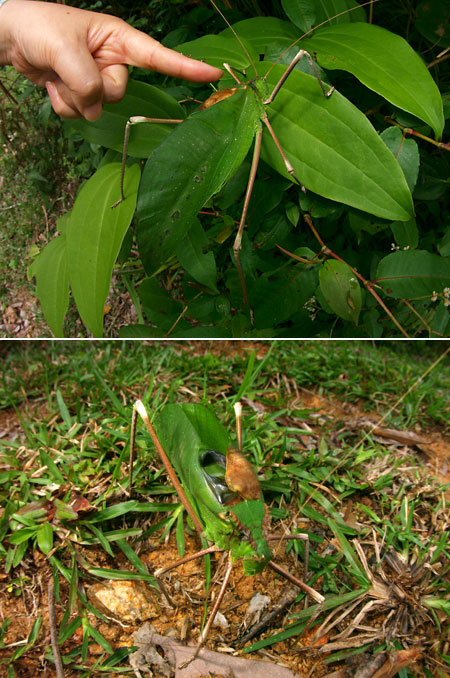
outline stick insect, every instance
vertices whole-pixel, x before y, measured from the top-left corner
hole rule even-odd
[[[204,548],[200,552],[183,558],[175,564],[155,571],[155,576],[160,582],[163,574],[189,560],[214,552],[226,552],[228,561],[225,574],[218,596],[190,661],[195,658],[206,641],[209,631],[223,599],[231,573],[234,561],[242,561],[245,574],[252,575],[269,566],[314,599],[320,610],[325,598],[303,581],[292,575],[272,560],[272,555],[264,532],[267,514],[259,481],[250,463],[242,453],[241,407],[239,402],[235,407],[237,423],[237,448],[231,446],[228,434],[208,408],[195,404],[167,405],[158,416],[155,430],[141,401],[136,401],[133,410],[130,446],[130,490],[131,486],[134,444],[137,414],[141,417],[153,441],[177,492],[200,536]],[[224,469],[223,477],[211,473],[210,468],[217,464]],[[307,540],[307,535],[289,535]],[[241,538],[243,533],[248,535],[248,539]],[[168,454],[160,441],[163,440]]]
[[[173,250],[186,233],[201,208],[229,179],[245,159],[254,140],[253,156],[242,212],[233,246],[234,257],[239,277],[244,305],[252,314],[240,256],[243,235],[260,157],[263,128],[267,129],[279,153],[288,176],[304,191],[306,190],[283,149],[268,118],[266,108],[271,105],[289,76],[303,57],[307,60],[316,77],[319,89],[326,100],[335,89],[325,86],[310,54],[301,48],[284,71],[283,69],[271,90],[264,77],[259,77],[257,68],[248,50],[231,25],[232,32],[246,54],[256,77],[246,82],[240,79],[228,63],[224,63],[223,67],[235,81],[235,86],[220,90],[209,97],[202,105],[198,113],[185,120],[132,116],[126,124],[122,159],[121,196],[114,207],[124,200],[123,181],[131,126],[141,123],[181,123],[179,132],[175,131],[153,152],[144,171],[142,186],[152,185],[152,191],[144,190],[140,192],[137,209],[137,238],[142,259],[147,272],[153,272]],[[188,171],[173,173],[173,181],[167,165],[169,157],[174,157],[177,170],[183,164]],[[215,3],[211,0],[213,7],[226,19]],[[217,110],[221,106],[220,115]]]

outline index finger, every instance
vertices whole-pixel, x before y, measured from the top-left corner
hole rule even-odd
[[[195,82],[208,82],[218,80],[223,74],[221,70],[195,59],[190,58],[164,46],[149,36],[128,26],[129,31],[123,37],[122,47],[126,58],[126,63],[132,66],[154,70],[168,75]]]

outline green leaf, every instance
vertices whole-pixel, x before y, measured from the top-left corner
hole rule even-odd
[[[283,9],[290,21],[302,31],[305,32],[309,31],[316,23],[316,3],[312,0],[281,0],[281,2]]]
[[[390,224],[391,229],[395,239],[396,244],[402,249],[414,249],[418,246],[419,234],[415,219],[405,222],[394,222]]]
[[[56,397],[60,413],[67,428],[70,429],[72,425],[72,420],[70,414],[66,405],[60,389],[57,389],[56,393]]]
[[[109,521],[126,514],[131,511],[135,511],[138,510],[139,504],[136,500],[129,500],[131,501],[122,502],[106,508],[97,512],[90,520],[90,523],[94,522],[98,522]]]
[[[258,54],[264,54],[267,46],[274,43],[287,47],[291,45],[299,37],[298,32],[295,27],[289,22],[272,17],[257,17],[248,19],[233,24],[233,28],[240,38],[250,43]],[[219,36],[230,38],[234,36],[230,28],[226,28]]]
[[[36,293],[41,305],[47,323],[55,337],[63,337],[63,321],[69,305],[69,286],[66,253],[66,237],[62,235],[51,240],[28,268],[29,277],[36,276]]]
[[[364,22],[366,19],[365,10],[354,0],[314,0],[312,3],[315,8],[316,14],[314,24],[317,26],[325,22],[330,25],[353,22]]]
[[[302,308],[307,301],[313,296],[317,283],[317,273],[311,269],[305,270],[300,266],[293,269],[289,269],[283,274],[269,279],[261,278],[252,286],[250,298],[254,310],[255,326],[262,329],[273,326],[285,321]]]
[[[444,124],[441,96],[437,87],[421,58],[404,39],[378,26],[365,23],[350,23],[325,28],[303,43],[304,48],[317,55],[318,62],[324,69],[337,69],[349,71],[365,85],[379,94],[396,106],[415,115],[433,128],[437,139],[441,137]]]
[[[102,336],[104,305],[108,295],[113,268],[123,239],[131,221],[135,208],[140,169],[136,164],[126,168],[124,188],[126,199],[115,208],[110,207],[120,195],[120,181],[121,167],[119,163],[112,163],[102,167],[85,183],[76,199],[73,209],[67,237],[67,252],[70,283],[75,301],[82,320],[94,336]]]
[[[152,153],[145,166],[140,187],[137,209],[137,239],[142,261],[146,271],[150,274],[176,252],[198,212],[211,196],[218,191],[244,160],[259,124],[258,103],[252,90],[240,89],[232,96],[203,111],[195,113],[183,123]]]
[[[335,313],[345,320],[353,322],[357,325],[362,301],[361,289],[354,274],[346,263],[331,259],[325,262],[319,273],[320,288],[325,298],[326,302]]]
[[[450,257],[444,257],[421,250],[399,251],[388,255],[380,261],[377,271],[376,283],[383,288],[386,294],[395,298],[412,298],[432,295],[434,291],[440,293],[445,288],[450,286]]]
[[[366,19],[364,9],[353,0],[281,0],[282,7],[291,22],[295,24],[299,29],[305,33],[310,31],[315,26],[319,26],[323,23],[329,25],[352,22],[364,22]]]
[[[233,68],[242,70],[247,68],[252,62],[256,63],[258,60],[258,54],[251,45],[246,43],[245,39],[241,38],[248,53],[247,54],[231,32],[226,35],[206,35],[193,41],[188,42],[177,46],[175,50],[196,59],[203,60],[209,64],[218,68],[223,68],[224,63],[228,63]]]
[[[392,126],[383,131],[380,136],[386,145],[397,159],[402,169],[409,187],[410,191],[413,191],[417,181],[419,171],[420,159],[418,145],[414,139],[406,139],[398,127]]]
[[[208,239],[203,229],[199,220],[195,219],[182,242],[180,242],[176,249],[176,254],[179,261],[185,270],[196,280],[203,285],[218,293],[216,284],[217,278],[217,272],[214,254],[211,252],[204,253],[203,249],[208,243]]]
[[[148,319],[162,330],[167,332],[172,326],[180,315],[183,310],[183,306],[182,302],[172,298],[169,294],[158,282],[157,278],[145,279],[139,287],[139,294],[143,307],[145,313]]]
[[[444,233],[444,235],[438,244],[438,249],[440,254],[445,257],[446,256],[450,256],[450,227],[448,227]]]
[[[66,124],[75,129],[87,141],[122,152],[126,122],[133,116],[142,116],[160,119],[164,118],[177,119],[184,119],[185,115],[183,108],[175,99],[158,88],[142,82],[129,80],[125,97],[118,103],[104,105],[101,117],[96,122],[89,122],[85,120],[72,120]],[[130,138],[128,148],[128,155],[141,158],[147,158],[154,149],[174,129],[172,124],[147,124],[132,125],[130,132]]]
[[[44,554],[48,554],[52,550],[53,546],[53,530],[49,522],[44,522],[39,528],[36,535],[37,539],[37,543],[40,549]]]
[[[330,97],[324,97],[317,79],[300,71],[294,70],[267,111],[280,144],[284,148],[297,176],[307,189],[327,198],[344,203],[380,217],[392,220],[407,220],[414,214],[412,198],[402,171],[397,161],[389,151],[367,119],[355,106],[338,92],[334,92]],[[262,158],[283,175],[292,180],[270,135],[263,135]],[[259,68],[262,72],[271,71],[268,80],[272,87],[276,84],[284,71],[284,67],[262,63]]]
[[[426,0],[419,4],[415,10],[414,14],[416,18],[414,24],[415,28],[431,43],[433,47],[437,47],[440,52],[450,45],[450,9],[449,5],[441,0]]]
[[[27,527],[18,530],[13,533],[9,536],[9,542],[12,544],[21,544],[28,541],[30,538],[35,536],[36,532],[36,527]]]

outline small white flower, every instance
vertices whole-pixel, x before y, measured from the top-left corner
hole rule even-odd
[[[431,297],[431,301],[433,302],[437,301],[438,297],[437,293],[434,290],[433,293]]]

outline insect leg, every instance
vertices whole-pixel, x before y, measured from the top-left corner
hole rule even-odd
[[[242,418],[241,420],[242,414],[242,405],[240,401],[235,403],[234,408],[236,419],[236,430],[238,447],[238,451],[242,454]]]
[[[212,611],[205,626],[200,635],[198,643],[194,653],[189,659],[179,666],[180,670],[184,668],[192,662],[198,655],[201,649],[205,643],[210,629],[222,602],[228,583],[230,577],[233,564],[230,553],[228,556],[228,562],[227,567],[222,584]]]
[[[253,325],[253,313],[249,303],[245,280],[240,262],[239,253],[241,248],[242,236],[245,225],[247,215],[252,192],[256,176],[256,172],[258,166],[261,148],[262,134],[262,130],[260,130],[256,137],[250,175],[245,197],[243,209],[237,233],[233,247],[234,254],[240,280],[244,303],[250,310],[251,320]]]
[[[133,406],[132,415],[130,429],[130,440],[129,463],[129,491],[130,497],[132,494],[132,482],[133,468],[135,452],[135,443],[137,420],[137,409]]]
[[[301,580],[294,576],[286,570],[272,560],[267,563],[273,570],[280,574],[286,579],[297,586],[306,593],[310,595],[317,603],[322,604],[325,599],[322,595],[306,584]]]
[[[286,170],[300,187],[303,192],[306,192],[306,188],[304,186],[295,174],[294,169],[283,150],[279,141],[268,119],[267,114],[264,114],[263,121],[269,131],[276,146],[286,167]]]
[[[150,118],[143,116],[131,116],[126,123],[125,129],[121,165],[121,170],[120,189],[121,195],[120,199],[113,204],[110,208],[114,208],[125,200],[124,191],[124,178],[127,154],[130,132],[132,125],[145,122],[152,123],[156,123],[177,124],[184,121],[180,119],[164,119]]]
[[[336,88],[332,87],[327,91],[318,71],[315,63],[310,54],[305,50],[300,50],[288,66],[269,96],[264,102],[265,105],[272,103],[281,88],[289,75],[298,62],[305,56],[313,70],[325,97],[329,97]]]

